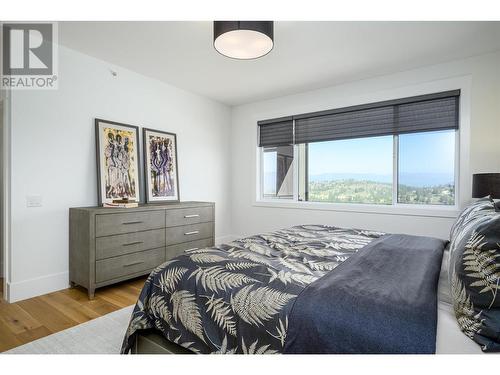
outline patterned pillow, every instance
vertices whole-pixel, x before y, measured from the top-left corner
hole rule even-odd
[[[466,208],[460,215],[451,230],[450,247],[450,263],[449,274],[455,314],[460,327],[464,333],[480,345],[485,352],[500,352],[500,213],[495,212],[493,202],[488,198],[483,198]]]
[[[452,243],[459,238],[457,237],[460,232],[464,232],[464,228],[471,225],[474,225],[478,217],[484,214],[488,215],[494,207],[494,204],[490,196],[479,199],[471,204],[462,211],[453,225],[450,232],[450,240]]]

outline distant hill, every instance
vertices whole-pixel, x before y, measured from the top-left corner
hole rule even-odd
[[[454,180],[453,175],[440,173],[401,173],[399,177],[399,183],[404,185],[417,187],[453,184]],[[326,173],[324,174],[310,175],[309,178],[311,182],[337,181],[340,180],[357,180],[370,181],[382,183],[392,183],[392,175],[372,174],[350,173]]]
[[[323,174],[309,175],[309,180],[312,182],[337,181],[340,180],[360,180],[377,182],[386,183],[392,183],[392,175],[369,174],[351,173],[325,173]]]
[[[393,200],[393,192],[392,183],[371,181],[362,179],[354,179],[331,180],[310,182],[308,193],[308,200],[319,202],[356,203],[379,204],[392,204]],[[425,204],[454,205],[454,186],[449,184],[426,186],[421,187],[415,186],[410,186],[402,184],[398,188],[398,202],[412,204]]]

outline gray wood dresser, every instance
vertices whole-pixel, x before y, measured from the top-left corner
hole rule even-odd
[[[69,279],[72,286],[79,285],[87,288],[90,300],[94,297],[95,289],[101,287],[150,273],[151,270],[166,261],[182,253],[186,250],[213,246],[215,225],[214,221],[215,207],[213,202],[182,202],[167,204],[148,204],[133,208],[115,208],[93,207],[70,208],[69,217]]]

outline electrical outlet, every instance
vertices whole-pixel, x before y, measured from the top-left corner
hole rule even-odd
[[[28,208],[37,207],[42,207],[42,196],[40,195],[29,195],[31,196],[26,196],[26,204]]]

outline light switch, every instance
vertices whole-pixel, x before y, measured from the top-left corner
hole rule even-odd
[[[31,196],[26,196],[26,203],[28,208],[35,207],[42,207],[42,196],[40,195],[29,195]]]

